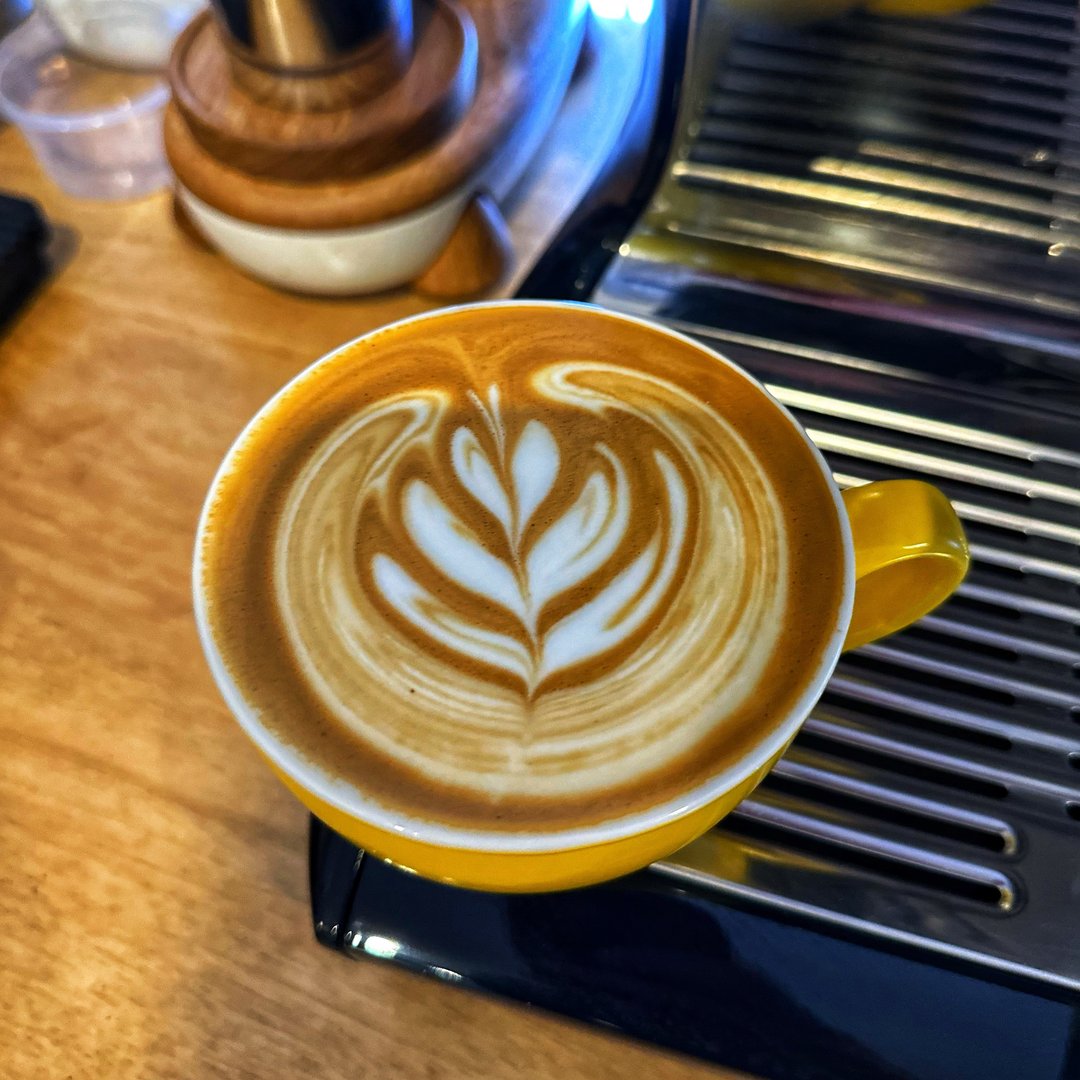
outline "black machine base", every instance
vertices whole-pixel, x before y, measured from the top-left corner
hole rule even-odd
[[[371,858],[314,819],[311,828],[311,888],[315,933],[322,943],[358,958],[384,959],[449,983],[511,998],[775,1080],[1069,1080],[1080,1077],[1080,1009],[1075,1001],[994,976],[948,968],[851,939],[843,939],[724,902],[647,870],[601,886],[559,893],[520,895],[488,894],[432,883]]]

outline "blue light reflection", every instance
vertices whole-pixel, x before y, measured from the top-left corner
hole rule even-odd
[[[624,19],[628,18],[635,23],[643,24],[647,21],[652,13],[655,0],[588,0],[594,16],[603,19]]]

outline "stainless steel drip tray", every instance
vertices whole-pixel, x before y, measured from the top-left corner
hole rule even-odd
[[[1075,0],[1002,0],[944,19],[906,19],[858,11],[807,26],[758,25],[732,13],[726,0],[697,0],[690,70],[669,168],[632,243],[639,250],[682,260],[703,259],[744,280],[767,278],[904,308],[959,307],[987,321],[1046,320],[1060,339],[1080,343],[1074,319],[1080,312],[1080,147],[1078,136],[1080,31]]]
[[[795,319],[787,303],[747,324],[747,295],[713,286],[709,325],[671,316],[689,310],[670,289],[648,287],[647,269],[618,258],[593,298],[608,307],[647,315],[696,335],[756,374],[794,412],[826,455],[841,486],[904,475],[929,480],[948,492],[966,523],[974,558],[972,571],[953,601],[908,631],[844,657],[811,720],[769,778],[724,824],[659,867],[668,875],[860,930],[1080,989],[1080,944],[1076,913],[1080,890],[1080,432],[1071,382],[1024,397],[1008,379],[965,382],[954,377],[962,344],[956,334],[928,334],[915,369],[899,367],[887,322],[874,334],[845,329],[845,316],[819,308],[813,317],[836,348],[783,339]],[[966,343],[991,371],[1008,371],[1007,348],[973,340]],[[841,350],[838,343],[876,341],[879,349]],[[1023,369],[1039,370],[1037,350],[1028,349]]]

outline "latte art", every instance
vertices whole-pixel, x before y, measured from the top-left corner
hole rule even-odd
[[[504,555],[490,553],[482,538],[455,514],[425,480],[410,480],[402,493],[402,514],[408,538],[441,576],[513,614],[519,622],[521,633],[513,637],[471,622],[415,580],[391,555],[379,552],[371,563],[375,583],[387,603],[424,635],[462,655],[518,677],[531,697],[546,677],[599,656],[622,643],[652,614],[672,583],[686,537],[687,493],[675,466],[663,451],[653,451],[667,497],[667,530],[657,529],[644,552],[585,602],[541,633],[540,617],[551,602],[601,571],[626,540],[632,509],[625,467],[611,449],[599,442],[593,448],[605,466],[590,473],[570,507],[526,547],[523,537],[538,508],[550,495],[560,472],[560,450],[550,430],[541,421],[529,420],[514,445],[508,448],[497,386],[491,386],[486,408],[471,394],[483,416],[495,453],[493,461],[472,428],[459,427],[451,438],[453,475],[502,530]]]
[[[528,378],[529,410],[507,410],[498,382],[456,393],[449,387],[404,393],[361,410],[332,432],[295,479],[276,538],[275,581],[278,607],[297,659],[319,696],[356,734],[406,755],[433,776],[498,794],[512,777],[516,789],[541,794],[608,785],[639,767],[627,744],[650,756],[679,754],[702,730],[689,720],[706,690],[728,697],[732,709],[755,683],[774,648],[787,599],[784,519],[767,479],[736,431],[713,410],[666,379],[613,365],[576,360],[541,366]],[[398,726],[368,705],[389,692],[437,710],[454,738],[433,748],[414,744],[411,714]],[[407,664],[386,664],[388,635],[413,648]],[[644,708],[659,695],[666,704]]]
[[[470,823],[507,819],[525,827],[647,805],[690,767],[711,769],[753,732],[752,724],[796,691],[784,665],[784,645],[800,632],[808,561],[794,466],[802,446],[763,450],[761,411],[775,409],[760,391],[692,346],[615,336],[609,346],[563,333],[513,335],[493,320],[484,328],[461,325],[461,335],[389,337],[374,358],[358,353],[355,367],[308,374],[313,387],[279,402],[283,422],[256,428],[240,458],[254,463],[221,500],[229,541],[206,549],[244,581],[217,595],[219,635],[246,691],[309,755],[325,753],[305,732],[334,747],[331,768],[347,772],[385,805]],[[838,588],[839,542],[821,571],[830,588]],[[804,620],[820,636],[821,617],[812,612]]]

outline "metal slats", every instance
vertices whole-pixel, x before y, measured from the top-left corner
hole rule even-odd
[[[671,174],[670,214],[655,217],[654,226],[706,244],[744,245],[858,274],[894,277],[916,286],[1048,312],[1080,314],[1080,146],[1074,121],[1080,78],[1075,4],[1063,1],[1038,7],[1003,2],[940,21],[891,19],[860,13],[798,30],[737,25]]]
[[[838,167],[834,159],[820,158],[813,163],[809,178],[773,173],[735,165],[684,163],[675,168],[676,177],[705,185],[753,192],[791,200],[798,204],[814,204],[816,208],[841,206],[872,215],[898,219],[904,222],[932,223],[946,231],[960,231],[1048,247],[1055,244],[1072,245],[1080,239],[1070,231],[1054,230],[1049,206],[1044,209],[1042,223],[1031,223],[1001,214],[1002,207],[971,209],[916,197],[919,193],[912,188],[910,195],[896,194],[880,185],[842,185],[817,178],[826,174],[829,164],[835,174]],[[905,187],[898,173],[895,186]]]
[[[1020,462],[1054,462],[1080,471],[1080,454],[1057,448],[1044,446],[1035,441],[996,434],[968,426],[933,419],[771,384],[767,384],[770,391],[789,408],[804,411],[808,415],[825,416],[870,426],[880,434],[895,432],[918,437],[920,441],[931,439],[955,448],[974,448],[994,457],[1005,457]],[[1080,525],[1075,539],[1080,543]]]
[[[1080,649],[1067,647],[1035,638],[1031,631],[1022,634],[1003,632],[956,618],[959,613],[949,608],[945,614],[927,616],[921,621],[919,630],[911,629],[910,636],[930,631],[956,642],[972,642],[1010,653],[1016,657],[1029,656],[1068,666],[1073,669],[1080,667]]]
[[[865,866],[875,860],[890,864],[894,872],[908,880],[913,880],[969,900],[1010,911],[1015,903],[1016,887],[1008,875],[974,862],[943,855],[928,863],[921,849],[889,836],[881,826],[871,831],[855,828],[828,819],[819,812],[807,814],[800,811],[799,801],[772,797],[768,794],[744,805],[739,814],[740,819],[794,832],[809,839],[818,840],[832,847],[835,855],[842,859],[846,856],[855,865]]]
[[[960,424],[770,381],[769,390],[795,413],[835,467],[841,486],[873,480],[879,473],[924,476],[954,495],[970,530],[974,568],[960,595],[910,630],[842,658],[825,694],[792,748],[754,795],[712,834],[676,857],[667,870],[698,881],[721,880],[708,869],[723,851],[749,853],[748,881],[725,880],[723,886],[804,910],[807,904],[828,918],[869,924],[879,934],[925,933],[940,948],[1043,974],[1080,987],[1080,951],[1050,947],[1044,923],[1048,916],[1066,934],[1068,865],[1055,863],[1072,844],[1080,851],[1080,455],[1075,449]]]
[[[841,488],[899,476],[924,479],[944,489],[967,526],[973,558],[972,572],[951,601],[908,631],[844,656],[797,740],[753,795],[715,829],[659,867],[677,878],[828,922],[1080,990],[1080,936],[1076,935],[1075,896],[1080,895],[1080,455],[1074,319],[1080,315],[1080,31],[1075,0],[1006,0],[945,20],[887,19],[860,12],[798,30],[732,25],[717,0],[698,0],[701,20],[675,152],[651,206],[603,277],[593,299],[698,337],[760,377],[821,447]]]
[[[841,658],[827,689],[789,752],[755,793],[717,828],[661,866],[666,874],[803,914],[1080,989],[1080,946],[1074,933],[1073,898],[1080,883],[1080,487],[1080,437],[1074,413],[1049,411],[987,384],[967,386],[925,370],[897,369],[885,322],[870,335],[844,319],[816,317],[808,337],[792,342],[767,334],[807,331],[807,324],[785,304],[749,315],[744,293],[697,293],[699,279],[690,276],[686,293],[656,287],[668,270],[627,255],[609,272],[597,296],[609,306],[660,318],[720,349],[756,374],[817,440],[842,487],[890,477],[921,476],[944,489],[966,522],[974,558],[972,571],[955,598],[910,630]],[[944,366],[963,341],[920,337]],[[719,325],[667,317],[666,311],[708,313]],[[1047,405],[1069,401],[1065,384]],[[982,345],[971,345],[967,355],[984,356]]]

